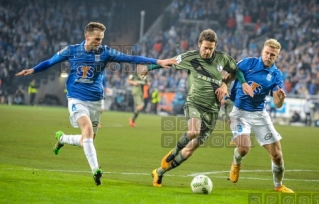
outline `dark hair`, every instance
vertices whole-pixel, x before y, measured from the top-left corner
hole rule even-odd
[[[201,43],[204,41],[215,42],[216,42],[216,45],[218,41],[217,34],[211,29],[207,29],[203,31],[202,31],[199,37],[199,38],[198,42]]]
[[[84,33],[91,32],[93,32],[95,30],[99,30],[103,32],[107,29],[106,28],[102,23],[94,22],[90,22],[85,28],[85,29]]]

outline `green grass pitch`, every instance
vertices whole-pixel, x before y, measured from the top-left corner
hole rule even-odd
[[[160,116],[141,114],[138,119],[136,128],[128,127],[128,119],[132,113],[104,112],[101,117],[102,128],[100,128],[95,142],[99,162],[104,172],[102,179],[103,183],[99,188],[94,184],[88,163],[81,148],[65,145],[59,155],[54,154],[52,148],[55,142],[54,134],[57,130],[61,130],[68,134],[79,134],[81,130],[71,127],[68,119],[69,115],[66,108],[46,107],[12,106],[0,105],[0,203],[175,203],[231,203],[267,203],[267,199],[272,196],[279,198],[278,203],[284,203],[284,194],[275,193],[270,168],[271,161],[265,150],[257,144],[243,161],[239,182],[234,184],[227,180],[228,172],[232,160],[233,148],[227,146],[227,142],[221,146],[214,146],[218,141],[208,140],[209,145],[200,148],[187,161],[177,168],[164,175],[162,188],[156,188],[152,186],[151,171],[159,166],[161,158],[170,150],[170,140],[166,141],[166,136],[180,135],[183,131],[163,131],[163,120]],[[314,203],[319,200],[319,128],[313,128],[282,126],[276,126],[277,131],[283,136],[282,145],[286,168],[284,184],[295,191],[293,198],[297,200],[300,195],[307,195]],[[208,195],[196,194],[191,193],[190,183],[194,175],[199,173],[204,173],[212,179],[214,186],[212,193]],[[230,134],[224,131],[215,131],[217,135]],[[258,197],[254,201],[250,200],[254,194]]]

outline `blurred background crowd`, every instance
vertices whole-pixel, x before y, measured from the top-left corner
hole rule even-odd
[[[218,36],[218,50],[225,51],[238,61],[245,57],[259,57],[261,50],[262,44],[266,38],[276,38],[282,45],[282,51],[276,65],[284,75],[284,88],[287,94],[296,97],[315,96],[319,94],[319,3],[315,0],[256,0],[252,1],[246,0],[167,0],[156,2],[141,0],[138,6],[135,1],[113,0],[67,1],[59,0],[53,1],[31,0],[27,1],[21,0],[12,1],[6,0],[0,0],[0,103],[14,103],[15,96],[26,94],[30,82],[35,79],[38,87],[45,86],[49,80],[57,80],[63,70],[58,68],[26,78],[17,78],[13,75],[20,70],[31,67],[52,56],[66,45],[80,43],[84,40],[83,29],[89,21],[98,21],[104,23],[107,29],[103,43],[116,48],[125,53],[124,46],[130,44],[133,48],[131,54],[163,59],[175,56],[180,53],[198,48],[197,43],[198,37],[201,31],[207,28],[211,28],[215,30]],[[185,94],[187,87],[187,72],[173,69],[163,69],[150,73],[150,91],[157,89],[162,92],[173,92],[178,91]],[[118,90],[130,90],[126,80],[129,74],[127,64],[122,64],[114,68],[107,67],[107,79],[108,87]],[[140,28],[140,11],[145,10],[145,32],[139,39],[138,35]]]
[[[259,43],[264,41],[265,38],[276,38],[282,45],[283,49],[277,62],[277,66],[283,72],[285,81],[285,89],[287,93],[302,95],[315,95],[319,93],[319,9],[318,1],[303,1],[287,0],[281,1],[271,0],[267,1],[201,0],[196,1],[178,0],[173,0],[169,10],[166,14],[170,25],[169,29],[147,35],[139,44],[139,48],[137,53],[156,58],[165,58],[177,55],[188,50],[198,49],[197,42],[200,31],[210,26],[210,19],[218,22],[218,28],[214,30],[217,32],[219,40],[218,45],[218,49],[229,53],[234,59],[238,61],[245,57],[259,57],[261,45]],[[155,83],[152,85],[163,89],[168,88],[175,90],[186,87],[184,83],[186,75],[178,73],[174,70],[163,71],[159,76],[154,76]],[[178,21],[182,19],[198,20],[196,21]],[[158,83],[165,83],[158,86]],[[202,24],[197,22],[202,20]]]

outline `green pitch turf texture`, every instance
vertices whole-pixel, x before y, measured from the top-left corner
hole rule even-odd
[[[57,130],[61,130],[68,134],[79,134],[80,130],[70,126],[67,108],[44,107],[14,106],[0,105],[0,203],[184,203],[248,203],[250,196],[254,193],[261,194],[264,200],[269,193],[274,193],[272,177],[269,157],[264,149],[257,144],[243,161],[242,169],[238,183],[234,184],[227,180],[232,159],[233,147],[203,147],[197,150],[194,155],[179,167],[169,172],[163,177],[163,187],[157,188],[152,186],[151,171],[160,165],[160,159],[171,149],[163,146],[163,133],[180,134],[180,131],[161,131],[161,116],[140,114],[135,128],[128,126],[128,119],[132,113],[104,112],[101,118],[102,128],[100,128],[95,142],[99,163],[104,172],[101,186],[95,186],[90,169],[82,148],[65,145],[59,155],[54,154],[52,148],[55,142],[54,134]],[[275,126],[283,137],[282,144],[286,170],[284,184],[294,190],[296,194],[319,195],[319,128],[280,126]],[[191,193],[190,183],[194,175],[199,173],[204,173],[212,179],[214,186],[212,193],[208,195]]]

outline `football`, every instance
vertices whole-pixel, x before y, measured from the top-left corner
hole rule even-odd
[[[203,194],[207,194],[211,193],[211,192],[213,188],[213,184],[210,178],[204,175],[198,175],[194,177],[191,183],[191,188],[193,192],[199,194],[199,193]]]

